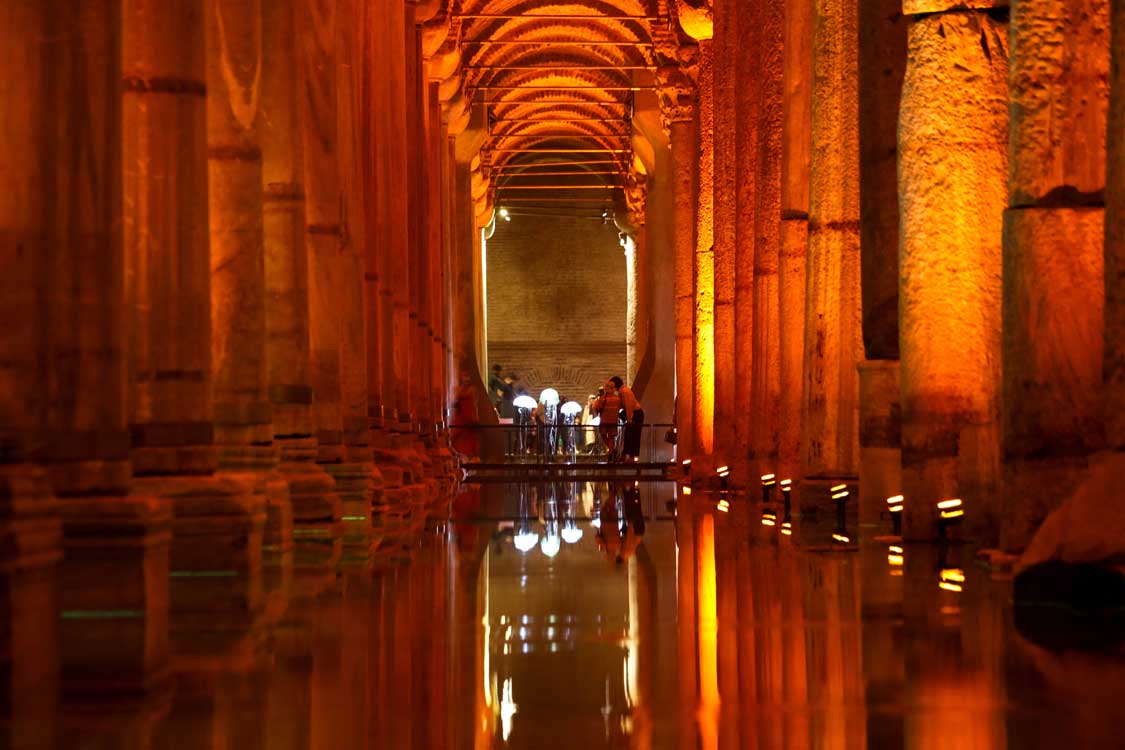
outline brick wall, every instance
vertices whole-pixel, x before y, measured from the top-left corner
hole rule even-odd
[[[550,386],[565,396],[582,400],[612,374],[626,375],[626,260],[619,243],[618,230],[612,221],[603,224],[600,218],[569,216],[522,216],[514,211],[511,222],[499,221],[495,233],[487,244],[487,311],[489,366],[499,361],[507,373],[517,373],[533,395]]]

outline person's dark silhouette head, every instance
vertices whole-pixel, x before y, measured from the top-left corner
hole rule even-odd
[[[623,387],[624,383],[623,379],[618,376],[614,376],[609,379],[613,383],[617,389],[621,389]]]

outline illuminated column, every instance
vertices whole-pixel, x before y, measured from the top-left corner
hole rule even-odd
[[[237,473],[266,504],[268,518],[277,525],[270,532],[283,546],[289,541],[292,512],[287,487],[276,472],[277,454],[273,444],[272,411],[268,396],[266,333],[262,157],[258,136],[260,86],[262,61],[261,12],[259,0],[242,0],[231,3],[207,3],[206,24],[208,179],[211,273],[212,364],[215,436],[220,470]]]
[[[364,297],[366,253],[370,239],[366,222],[366,204],[368,200],[364,180],[366,144],[371,132],[364,95],[372,72],[368,55],[368,5],[354,0],[337,0],[335,15],[336,152],[341,224],[339,267],[335,297],[340,323],[341,402],[345,463],[329,469],[341,491],[345,524],[345,544],[359,551],[367,544],[372,524],[373,503],[377,503],[382,484],[381,474],[374,466],[368,410],[367,308]]]
[[[898,111],[906,62],[907,25],[899,0],[873,0],[859,4],[859,109],[861,261],[864,361],[859,363],[860,399],[859,444],[859,511],[861,524],[878,523],[887,497],[901,493],[901,438],[899,393],[898,274],[899,230],[897,168],[897,135]]]
[[[808,248],[808,229],[812,67],[813,0],[786,0],[784,16],[783,66],[783,98],[780,253],[778,267],[779,321],[779,376],[780,380],[778,474],[784,478],[799,478],[801,470],[801,421],[804,354],[806,271]]]
[[[863,358],[860,317],[858,75],[857,0],[814,0],[810,185],[804,378],[802,416],[802,472],[808,478],[831,478],[856,476],[858,467],[858,378],[855,365]]]
[[[782,173],[781,169],[783,126],[783,76],[784,6],[781,2],[762,3],[755,19],[758,39],[758,131],[755,194],[753,300],[754,312],[751,393],[752,424],[750,449],[754,474],[773,473],[777,470],[779,440],[780,364],[779,268]]]
[[[1105,343],[1106,434],[1109,447],[1117,451],[1125,450],[1125,0],[1111,0],[1112,20],[1110,105],[1108,119],[1106,203],[1105,280]]]
[[[1011,26],[1009,207],[1004,216],[1003,281],[1003,547],[1021,550],[1037,527],[1087,471],[1087,456],[1104,445],[1103,394],[1105,155],[1109,65],[1109,9],[1106,0],[1018,0],[1012,4]]]
[[[736,212],[737,205],[736,130],[738,125],[737,108],[736,62],[741,51],[738,47],[738,13],[735,0],[720,0],[715,4],[714,25],[714,67],[713,96],[714,122],[713,245],[714,291],[714,437],[718,452],[735,469],[737,481],[744,481],[739,459],[744,452],[736,436],[736,422],[747,417],[736,410],[736,376],[735,343],[736,339],[735,302]]]
[[[964,497],[972,518],[989,518],[998,475],[1001,233],[1007,171],[1007,23],[983,10],[945,12],[954,3],[908,2],[903,5],[905,13],[925,13],[910,20],[907,65],[899,121],[899,190],[901,213],[900,325],[903,489],[906,496],[904,535],[914,538],[931,538],[935,532],[936,502],[943,498]]]
[[[260,130],[263,177],[263,239],[265,259],[267,356],[269,396],[273,406],[273,430],[280,457],[279,469],[289,486],[294,518],[299,519],[329,517],[337,500],[333,481],[316,462],[317,452],[312,406],[314,397],[309,366],[309,319],[308,258],[305,245],[305,203],[298,95],[299,85],[297,57],[296,0],[279,0],[263,5],[263,69]],[[267,543],[278,542],[267,537]]]
[[[761,9],[743,4],[737,14],[731,13],[735,45],[740,52],[735,58],[735,194],[734,307],[735,329],[734,353],[735,365],[735,440],[743,448],[733,463],[736,473],[752,483],[757,481],[749,465],[752,417],[751,410],[752,396],[754,337],[754,277],[759,135],[758,103],[761,78],[757,66],[761,41],[760,28],[757,16]]]
[[[693,444],[697,452],[708,456],[714,454],[714,298],[713,229],[714,167],[713,138],[714,134],[713,49],[708,27],[708,36],[699,41],[699,70],[696,115],[696,134],[698,141],[696,186],[693,320],[694,328],[692,397],[693,411]]]
[[[673,176],[673,196],[675,220],[673,261],[676,334],[676,393],[677,455],[683,459],[695,456],[695,436],[693,412],[694,352],[695,339],[693,330],[694,318],[695,202],[696,132],[691,105],[679,108],[672,114],[671,129],[671,172]]]
[[[337,168],[337,106],[334,8],[335,0],[302,0],[298,23],[302,31],[300,112],[306,200],[305,246],[308,254],[310,355],[311,376],[314,398],[313,411],[318,442],[318,462],[330,467],[345,460],[341,379],[341,330],[339,293],[341,230],[341,210]],[[339,518],[341,508],[337,505],[331,509],[333,519]]]

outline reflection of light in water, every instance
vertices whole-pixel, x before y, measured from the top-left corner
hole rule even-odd
[[[513,699],[513,687],[512,678],[509,677],[504,681],[503,688],[500,711],[502,727],[502,735],[505,742],[509,739],[512,727],[512,721],[518,710],[518,706]]]
[[[559,535],[555,534],[547,534],[540,544],[540,548],[543,554],[548,557],[555,557],[558,553],[561,547],[561,540]]]
[[[515,547],[520,551],[526,553],[535,547],[539,540],[539,536],[536,532],[526,531],[515,535],[513,539]]]
[[[583,536],[583,531],[576,526],[571,527],[569,526],[562,530],[561,535],[564,541],[569,544],[576,544]]]

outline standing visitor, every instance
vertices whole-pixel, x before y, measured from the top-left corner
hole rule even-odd
[[[600,416],[599,433],[609,455],[609,461],[613,462],[617,460],[615,451],[618,432],[618,416],[621,409],[621,399],[612,380],[605,382],[603,394],[594,402],[593,410]]]
[[[499,363],[493,365],[492,370],[492,374],[489,379],[488,386],[490,398],[498,415],[502,415],[505,400],[511,401],[512,397],[512,389],[509,383],[504,380],[501,375],[502,367]]]
[[[625,423],[622,454],[622,458],[626,461],[638,459],[640,454],[641,435],[645,417],[643,408],[630,387],[624,385],[622,378],[615,376],[609,380],[614,383],[621,398],[622,406],[625,412]]]

